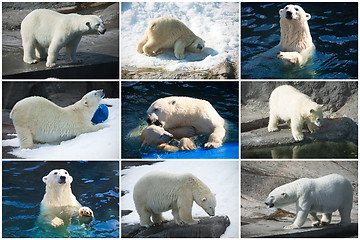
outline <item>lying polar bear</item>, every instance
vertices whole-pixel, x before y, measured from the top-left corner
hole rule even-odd
[[[156,146],[161,149],[165,151],[175,152],[181,150],[194,150],[197,148],[194,144],[191,139],[185,137],[181,139],[179,143],[179,147],[169,145],[168,143],[173,139],[173,135],[165,130],[165,129],[159,126],[154,125],[150,125],[143,130],[139,139],[142,143],[142,146]]]
[[[170,97],[161,98],[152,103],[147,112],[148,116],[147,121],[150,124],[158,125],[162,127],[173,135],[175,139],[180,139],[184,137],[190,137],[202,134],[210,134],[208,141],[204,146],[206,148],[217,148],[222,146],[222,142],[226,132],[224,127],[225,123],[224,119],[222,118],[208,101],[189,97],[179,97],[174,96]]]
[[[12,120],[19,139],[21,148],[33,148],[35,142],[44,143],[60,142],[61,141],[68,140],[84,133],[94,132],[109,126],[110,125],[102,123],[96,125],[92,124],[91,120],[102,99],[105,95],[104,90],[93,90],[85,95],[83,98],[74,104],[63,108],[42,97],[29,97],[17,102],[10,113],[10,117]]]
[[[336,174],[331,174],[326,176],[314,179],[302,178],[276,188],[269,195],[265,202],[268,207],[279,207],[288,205],[296,202],[296,215],[292,224],[284,227],[286,229],[300,228],[305,222],[309,214],[313,226],[322,226],[330,224],[332,213],[338,209],[341,217],[340,225],[347,225],[351,223],[351,219],[350,214],[352,209],[353,195],[353,190],[350,181],[343,176]],[[322,213],[321,221],[317,216],[317,212]]]
[[[80,203],[76,199],[71,190],[71,184],[73,179],[66,170],[62,169],[56,169],[51,171],[48,175],[43,177],[43,181],[46,185],[46,191],[40,206],[40,211],[39,220],[41,224],[50,225],[54,227],[59,227],[63,225],[68,226],[72,217],[80,216],[79,220],[82,222],[89,223],[93,219],[94,215],[91,209],[87,207],[82,207]]]
[[[143,37],[137,47],[137,51],[140,53],[144,53],[148,56],[155,56],[163,53],[163,50],[166,49],[173,48],[176,59],[184,59],[185,57],[184,52],[187,51],[198,53],[204,51],[205,41],[200,38],[193,33],[186,25],[179,20],[175,18],[171,17],[161,17],[151,21]]]
[[[94,34],[104,34],[106,30],[103,21],[100,17],[93,15],[63,14],[50,10],[44,9],[39,9],[31,12],[25,17],[21,24],[21,34],[24,52],[23,60],[25,63],[32,64],[37,63],[36,57],[46,61],[46,67],[54,67],[60,50],[62,47],[66,47],[66,52],[70,60],[74,63],[82,62],[76,58],[76,49],[83,35]],[[46,48],[48,48],[48,53],[46,53]]]
[[[311,15],[305,12],[300,6],[294,5],[287,5],[284,9],[279,10],[280,18],[281,38],[280,42],[278,46],[280,51],[278,54],[278,57],[286,62],[300,65],[306,62],[307,60],[312,54],[315,48],[314,44],[313,44],[308,23],[307,21],[311,18]]]

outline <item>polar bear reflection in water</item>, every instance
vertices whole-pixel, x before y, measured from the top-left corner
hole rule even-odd
[[[79,224],[87,224],[91,223],[94,217],[93,211],[87,207],[83,207],[72,193],[71,186],[73,179],[65,169],[56,169],[51,171],[48,175],[43,177],[43,181],[46,185],[46,191],[40,206],[40,214],[38,218],[38,222],[40,226],[50,229],[55,230],[55,229],[64,230],[72,223],[76,222]]]

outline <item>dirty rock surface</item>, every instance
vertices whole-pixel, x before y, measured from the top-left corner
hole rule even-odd
[[[358,214],[358,165],[357,161],[242,161],[241,166],[241,237],[305,237],[309,238],[316,237],[353,237],[357,236]],[[335,226],[340,222],[340,216],[338,211],[334,212],[332,221],[329,226],[321,228],[312,228],[310,219],[307,220],[301,229],[285,230],[283,226],[291,224],[295,216],[296,212],[295,203],[281,208],[267,208],[264,202],[270,192],[277,187],[301,178],[316,178],[333,173],[337,173],[347,177],[351,183],[353,188],[353,208],[351,213],[352,225],[344,227]]]
[[[2,60],[3,78],[34,78],[39,79],[52,77],[55,78],[91,78],[112,78],[119,78],[119,4],[115,3],[111,4],[107,3],[57,3],[3,3],[2,13],[3,19],[2,33],[3,51]],[[107,29],[105,35],[91,35],[83,36],[77,49],[77,57],[82,60],[82,64],[74,64],[70,63],[65,53],[65,48],[62,49],[56,62],[57,66],[54,68],[47,68],[44,61],[40,61],[36,64],[27,64],[23,62],[23,51],[20,32],[21,21],[33,10],[40,8],[49,9],[63,13],[73,13],[101,15]]]

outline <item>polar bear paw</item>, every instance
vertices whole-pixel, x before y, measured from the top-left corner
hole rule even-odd
[[[280,59],[286,62],[293,64],[300,64],[302,63],[302,59],[301,55],[297,52],[278,52],[277,55]]]
[[[208,149],[218,148],[218,147],[222,146],[222,143],[220,142],[208,142],[204,144],[204,147]]]
[[[268,126],[268,132],[274,132],[279,130],[278,127]]]
[[[48,63],[47,61],[46,66],[47,67],[52,68],[56,66],[56,63]]]
[[[30,64],[36,64],[38,61],[35,59],[24,59],[24,62]]]
[[[51,225],[54,227],[58,227],[64,225],[64,221],[61,219],[57,217],[56,216],[53,220],[52,218]]]
[[[185,151],[186,150],[195,150],[196,148],[195,144],[193,143],[191,139],[187,138],[182,138],[180,141],[179,148],[180,146],[180,149]]]
[[[83,207],[79,209],[79,215],[81,216],[92,217],[94,216],[93,212],[90,208],[86,207]]]
[[[284,229],[296,229],[301,228],[295,224],[290,224],[292,225],[288,225],[284,226]]]
[[[302,141],[304,139],[304,135],[302,134],[293,134],[293,136],[296,142],[297,141]]]

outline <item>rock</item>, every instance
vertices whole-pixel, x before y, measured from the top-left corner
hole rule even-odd
[[[173,221],[154,226],[148,228],[142,227],[138,224],[132,225],[126,224],[122,224],[121,234],[122,232],[122,238],[218,238],[225,232],[226,228],[230,225],[230,219],[226,216],[218,216],[214,217],[206,217],[200,218],[200,224],[180,226]]]
[[[213,76],[217,76],[221,79],[234,79],[235,77],[235,71],[234,67],[228,59],[225,60],[216,66],[212,69],[211,70]]]

